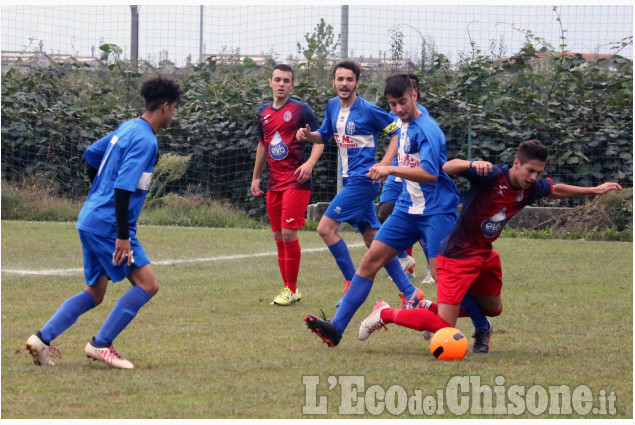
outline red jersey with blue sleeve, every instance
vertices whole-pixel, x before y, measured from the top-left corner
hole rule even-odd
[[[553,184],[550,178],[539,179],[527,190],[513,188],[510,181],[508,166],[493,166],[492,172],[485,176],[479,176],[475,169],[471,168],[461,175],[470,181],[470,188],[464,199],[460,214],[454,227],[450,233],[442,242],[438,252],[445,257],[458,259],[476,256],[488,258],[492,251],[492,244],[499,236],[506,223],[515,215],[526,206],[553,192]]]
[[[131,192],[128,211],[129,227],[129,237],[135,237],[137,227],[136,223],[148,192],[153,170],[156,160],[158,149],[157,139],[152,128],[148,122],[140,117],[123,123],[112,133],[91,145],[83,155],[83,159],[92,167],[99,170],[93,182],[86,201],[79,215],[76,228],[88,232],[104,236],[116,236],[117,230],[115,211],[114,190],[119,189]]]
[[[397,159],[399,167],[419,167],[438,179],[433,183],[418,182],[404,179],[404,187],[395,205],[395,209],[409,214],[425,216],[440,214],[455,213],[460,200],[459,193],[454,183],[442,168],[447,161],[445,138],[443,133],[434,119],[427,114],[422,114],[407,123],[402,123],[400,128]]]
[[[340,170],[342,177],[365,177],[371,167],[376,164],[375,153],[378,132],[383,132],[391,137],[397,134],[398,130],[397,124],[386,111],[358,96],[351,108],[342,108],[338,97],[331,99],[327,105],[325,116],[321,126],[318,130],[325,144],[333,135],[339,149],[339,153],[342,165]]]
[[[264,103],[258,110],[258,125],[259,143],[263,144],[268,152],[267,156],[269,171],[267,190],[272,191],[281,191],[287,189],[311,189],[311,180],[301,184],[297,181],[297,177],[293,172],[306,161],[305,154],[305,144],[296,140],[296,133],[299,128],[303,128],[308,124],[313,131],[317,128],[317,121],[313,110],[306,103],[290,98],[280,109],[275,109],[272,102]]]

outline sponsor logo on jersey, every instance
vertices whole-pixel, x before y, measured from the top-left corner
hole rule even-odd
[[[347,123],[346,127],[346,131],[349,135],[353,135],[355,131],[355,126],[354,122],[351,121]]]
[[[276,160],[281,160],[286,158],[289,152],[288,146],[285,143],[278,132],[276,131],[269,145],[269,152],[272,158]]]
[[[267,114],[267,115],[263,117],[263,120],[265,124],[270,122],[268,120],[268,119],[271,114]]]
[[[413,156],[409,155],[408,154],[404,155],[399,154],[398,159],[398,165],[402,167],[415,167],[420,165],[420,160]]]
[[[487,238],[493,238],[501,232],[506,223],[506,219],[505,208],[490,218],[484,220],[481,224],[481,228],[483,235]]]
[[[347,148],[355,148],[360,147],[355,139],[345,135],[340,135],[336,133],[335,132],[334,136],[338,147]]]
[[[289,122],[290,121],[292,117],[292,113],[290,111],[286,111],[283,115],[283,119],[285,122]]]
[[[341,208],[342,207],[338,206],[334,209],[334,211],[336,214],[340,214],[341,212]]]

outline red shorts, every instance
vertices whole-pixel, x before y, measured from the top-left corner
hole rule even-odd
[[[476,295],[496,296],[501,294],[502,282],[502,272],[499,254],[493,250],[489,258],[475,257],[464,259],[450,259],[438,254],[437,261],[437,302],[455,305],[460,304],[465,294],[468,290]]]
[[[292,189],[288,189],[281,191],[267,191],[266,198],[266,206],[269,219],[271,226],[273,232],[280,232],[282,228],[297,229],[304,227],[305,223],[305,217],[312,190]]]

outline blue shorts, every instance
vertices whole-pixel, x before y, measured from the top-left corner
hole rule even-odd
[[[403,189],[403,180],[396,181],[396,176],[390,175],[387,179],[383,187],[380,197],[380,204],[385,203],[396,204],[397,201]]]
[[[375,199],[380,189],[380,183],[372,183],[371,179],[350,177],[345,179],[343,187],[331,202],[324,214],[329,218],[338,222],[345,222],[358,229],[363,234],[368,228],[379,229],[381,224],[377,218],[375,206]]]
[[[440,242],[451,230],[456,220],[456,214],[451,213],[426,216],[412,215],[395,209],[382,226],[374,238],[400,252],[408,248],[421,239],[427,259],[428,258],[436,258]]]
[[[108,237],[95,234],[81,230],[79,230],[80,239],[82,243],[85,279],[87,285],[91,286],[97,283],[98,279],[102,276],[106,276],[114,282],[118,282],[124,279],[131,273],[132,269],[146,265],[150,263],[143,248],[136,237],[130,238],[130,243],[134,261],[131,266],[127,266],[127,262],[119,266],[114,266],[112,257],[115,250],[116,237]]]

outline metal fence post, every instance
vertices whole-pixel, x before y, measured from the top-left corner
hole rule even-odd
[[[130,6],[131,10],[131,49],[130,54],[131,58],[131,62],[135,70],[139,69],[138,68],[138,37],[139,23],[138,6],[134,5],[135,6]]]

